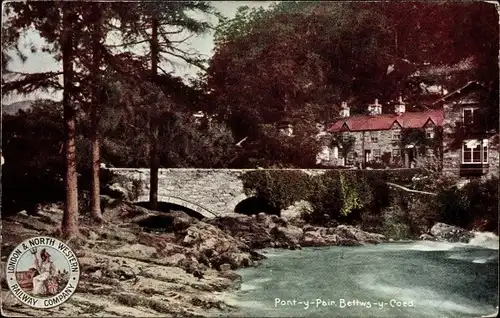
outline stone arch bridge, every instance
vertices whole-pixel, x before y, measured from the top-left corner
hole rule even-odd
[[[211,218],[228,215],[235,214],[236,207],[242,202],[250,198],[245,194],[242,181],[239,177],[243,174],[256,169],[159,169],[158,202],[161,202],[180,206],[196,212],[204,217]],[[149,202],[149,187],[150,171],[146,168],[109,168],[108,170],[121,177],[119,182],[123,186],[130,185],[134,180],[138,180],[139,188],[137,191],[138,197],[133,201],[138,202]],[[328,170],[308,170],[300,169],[309,174],[323,174]]]

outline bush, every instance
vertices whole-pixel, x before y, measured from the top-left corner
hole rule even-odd
[[[446,223],[470,229],[479,221],[485,221],[488,225],[481,230],[498,232],[498,178],[494,178],[486,181],[476,180],[470,182],[460,189],[455,186],[442,190],[438,196],[438,206],[440,214],[440,221]]]
[[[315,212],[318,216],[327,215],[332,218],[348,220],[347,216],[354,211],[362,210],[367,207],[372,200],[372,190],[369,185],[365,174],[361,171],[341,171],[331,170],[320,176],[316,177],[316,188],[310,199]]]
[[[299,170],[257,170],[248,172],[239,177],[242,179],[244,188],[247,195],[251,196],[255,195],[256,197],[264,199],[272,203],[273,206],[281,210],[286,208],[295,202],[309,197],[313,186],[312,178],[305,173]]]
[[[389,207],[384,210],[382,216],[382,224],[383,234],[390,238],[397,239],[407,239],[412,237],[412,233],[409,220],[408,214],[405,208],[405,204],[404,200],[394,198]]]
[[[408,215],[410,227],[412,232],[418,234],[427,233],[428,231],[436,222],[440,221],[439,208],[437,199],[434,197],[426,195],[413,195],[408,204]]]
[[[253,195],[267,200],[273,204],[276,208],[283,209],[300,200],[309,201],[313,207],[313,212],[310,216],[313,223],[323,223],[329,220],[336,219],[344,221],[352,220],[351,212],[359,212],[368,208],[373,201],[374,194],[377,189],[372,187],[365,171],[346,171],[330,170],[323,174],[312,176],[297,170],[260,170],[248,172],[241,176],[244,186],[247,195]]]
[[[459,189],[455,186],[439,193],[438,198],[438,203],[440,214],[440,221],[445,223],[450,224],[456,225],[462,227],[466,227],[468,223],[472,222],[472,212],[470,202],[464,191]]]

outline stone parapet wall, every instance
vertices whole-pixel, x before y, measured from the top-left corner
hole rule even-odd
[[[207,217],[220,216],[234,214],[234,210],[237,204],[246,199],[247,195],[244,192],[243,183],[240,177],[244,173],[257,170],[255,169],[159,169],[158,201],[176,204],[192,209]],[[136,201],[141,202],[149,200],[149,182],[150,171],[146,168],[139,169],[131,168],[112,168],[110,170],[126,179],[122,182],[131,182],[126,180],[139,180],[141,185],[139,196]],[[300,170],[311,175],[319,175],[324,173],[328,170]]]

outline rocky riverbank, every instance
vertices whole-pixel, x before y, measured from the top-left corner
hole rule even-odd
[[[252,217],[240,215],[199,221],[182,212],[163,213],[149,210],[124,202],[104,211],[107,224],[98,226],[85,219],[81,220],[81,239],[69,242],[79,257],[82,276],[75,295],[63,305],[46,311],[31,309],[21,305],[8,291],[3,276],[3,266],[8,255],[17,244],[26,238],[38,235],[58,236],[57,230],[62,219],[62,209],[56,205],[42,208],[38,216],[31,216],[21,213],[3,220],[2,238],[2,292],[3,308],[6,314],[32,316],[207,316],[227,314],[233,309],[225,303],[220,295],[221,291],[239,287],[240,277],[233,271],[239,268],[257,265],[265,257],[254,250],[262,248],[273,247],[294,249],[307,246],[344,245],[359,245],[385,242],[385,236],[364,232],[354,227],[342,225],[332,228],[316,227],[290,222],[278,217],[261,214]]]

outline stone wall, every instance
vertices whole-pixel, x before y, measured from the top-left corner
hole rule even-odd
[[[448,174],[453,174],[458,175],[460,170],[461,156],[461,149],[453,145],[456,129],[456,123],[461,120],[461,113],[454,108],[452,103],[445,103],[443,106],[444,113],[443,130],[443,171]]]
[[[180,205],[195,211],[206,217],[220,216],[234,214],[234,210],[237,204],[248,198],[244,192],[243,183],[239,177],[243,174],[254,169],[243,170],[234,169],[160,169],[159,174],[158,201]],[[123,182],[130,182],[130,180],[139,180],[141,185],[136,202],[145,202],[149,201],[149,169],[117,168],[109,169],[124,178]],[[325,173],[328,170],[301,170],[311,175],[316,175]]]
[[[489,138],[489,168],[488,172],[487,177],[499,177],[500,157],[499,150],[500,152],[499,144],[500,142],[499,137],[498,135],[493,137]]]

